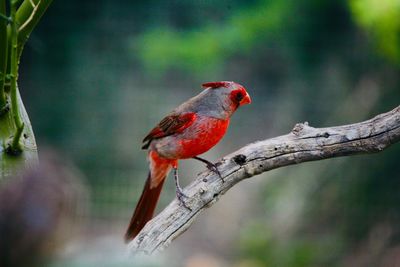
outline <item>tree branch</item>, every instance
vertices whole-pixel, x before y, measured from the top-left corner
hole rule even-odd
[[[400,140],[400,105],[391,111],[377,116],[372,119],[363,122],[342,126],[323,128],[312,128],[307,122],[296,124],[290,134],[250,144],[223,158],[217,164],[220,172],[224,178],[224,184],[217,175],[209,171],[204,172],[199,174],[196,180],[184,189],[185,194],[189,196],[187,203],[191,210],[179,205],[179,202],[175,199],[157,216],[148,222],[136,238],[129,243],[128,248],[130,252],[150,254],[164,249],[178,236],[188,229],[198,215],[205,209],[213,205],[218,199],[222,195],[239,182],[245,179],[270,170],[289,165],[335,157],[379,152]]]

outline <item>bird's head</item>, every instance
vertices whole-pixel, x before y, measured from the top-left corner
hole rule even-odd
[[[232,106],[236,109],[240,106],[251,103],[251,99],[245,88],[241,85],[237,83],[230,81],[220,81],[218,82],[210,82],[202,84],[203,88],[208,89],[225,89],[220,91],[223,95],[228,96],[229,101]]]

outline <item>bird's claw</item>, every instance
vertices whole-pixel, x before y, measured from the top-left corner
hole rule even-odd
[[[216,164],[214,164],[210,162],[208,163],[206,164],[208,165],[206,165],[208,169],[218,175],[220,179],[221,179],[223,183],[225,182],[219,170],[218,171],[218,166],[217,168]]]
[[[223,178],[216,165],[209,161],[205,159],[204,159],[196,156],[192,158],[200,161],[206,164],[207,168],[211,171],[217,174],[224,184],[224,182],[225,182]]]
[[[184,199],[185,198],[190,198],[185,194],[184,194],[182,189],[180,188],[176,188],[176,194],[177,198],[179,201],[179,203],[190,211],[192,211],[192,210],[186,203]]]

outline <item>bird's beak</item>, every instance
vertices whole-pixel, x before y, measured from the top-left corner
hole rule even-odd
[[[247,104],[250,104],[251,103],[251,99],[248,93],[246,91],[246,94],[244,98],[240,101],[240,106]]]

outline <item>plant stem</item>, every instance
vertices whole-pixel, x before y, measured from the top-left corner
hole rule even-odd
[[[17,1],[11,0],[10,9],[10,15],[12,21],[10,25],[11,29],[11,34],[10,39],[11,43],[10,47],[11,51],[10,58],[10,68],[11,82],[10,86],[11,108],[12,114],[16,128],[11,147],[13,151],[17,151],[22,150],[19,142],[24,125],[21,120],[21,117],[19,111],[17,95],[18,64],[19,63],[18,52],[18,28],[16,19],[17,7]]]
[[[7,57],[8,53],[7,52],[8,48],[7,27],[7,20],[3,18],[0,18],[0,114],[2,114],[5,109],[7,104],[6,100],[5,89],[4,91],[5,78],[7,67]],[[6,0],[0,0],[0,14],[4,15],[6,18]]]
[[[28,39],[30,34],[50,4],[51,4],[52,0],[24,0],[18,9],[16,16],[17,23],[21,28],[19,29],[18,42],[18,59],[20,58],[23,48],[25,44]],[[33,2],[34,6],[31,6]],[[24,27],[20,26],[24,25]]]

